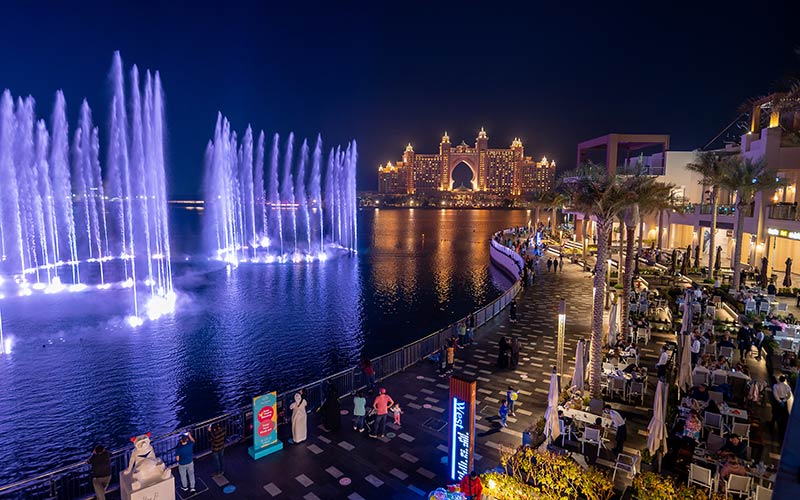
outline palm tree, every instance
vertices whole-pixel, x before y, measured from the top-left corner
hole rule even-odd
[[[664,199],[668,198],[674,185],[656,181],[656,177],[639,175],[626,178],[623,182],[623,188],[628,191],[630,198],[629,202],[622,210],[622,219],[625,225],[626,233],[626,243],[624,265],[624,272],[621,276],[623,285],[622,318],[621,325],[627,325],[629,316],[629,303],[627,299],[632,289],[633,274],[635,261],[634,252],[635,232],[641,221],[640,213],[651,213]],[[642,236],[640,233],[639,246],[641,252]]]
[[[719,190],[723,179],[724,169],[723,161],[719,154],[712,152],[700,152],[698,155],[698,162],[686,165],[688,169],[701,175],[700,184],[711,187],[711,218],[709,248],[709,260],[707,276],[709,280],[713,279],[715,244],[715,236],[717,224]],[[702,234],[699,239],[702,248]]]
[[[597,241],[597,250],[594,281],[594,290],[589,369],[589,389],[592,396],[598,398],[601,394],[600,382],[602,359],[605,277],[612,223],[621,209],[631,201],[631,196],[617,176],[609,173],[602,167],[590,163],[578,169],[573,175],[562,178],[562,186],[570,196],[572,207],[584,213],[585,218],[594,217],[599,233]]]
[[[745,209],[750,205],[757,193],[773,189],[779,184],[775,172],[770,170],[763,159],[755,161],[739,156],[724,159],[724,173],[720,184],[731,192],[737,192],[736,206],[735,242],[733,260],[733,290],[739,290],[741,265],[742,239],[744,228]]]
[[[568,200],[568,197],[562,193],[554,192],[550,203],[552,208],[551,229],[551,238],[555,239],[557,232],[557,214],[558,210],[564,207]]]

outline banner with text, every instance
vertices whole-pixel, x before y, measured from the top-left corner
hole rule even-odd
[[[282,444],[277,440],[277,401],[276,392],[270,392],[253,398],[253,447],[249,450],[251,455],[255,458],[265,455],[282,448]]]

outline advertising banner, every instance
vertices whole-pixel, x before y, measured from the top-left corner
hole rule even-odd
[[[476,381],[472,378],[455,375],[450,379],[450,448],[449,459],[451,480],[458,481],[471,472],[473,464],[475,424]]]
[[[253,458],[257,459],[274,452],[282,449],[283,443],[277,439],[277,399],[275,391],[259,396],[253,398],[253,446],[248,451]]]

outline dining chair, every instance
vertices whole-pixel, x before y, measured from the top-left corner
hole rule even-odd
[[[711,470],[693,463],[691,462],[687,484],[690,486],[695,483],[704,489],[708,489],[710,497],[713,490],[714,484]]]
[[[726,443],[726,439],[719,435],[718,434],[710,433],[707,438],[706,443],[706,450],[712,453],[715,453],[722,449],[722,448]]]
[[[706,411],[703,418],[703,428],[706,429],[716,430],[721,436],[722,432],[722,416],[719,414]]]
[[[718,391],[708,391],[709,399],[712,400],[718,405],[722,404],[723,402],[724,396],[723,398],[723,393]]]
[[[620,399],[624,400],[625,398],[626,381],[624,378],[616,377],[611,376],[609,379],[610,386],[609,386],[611,397],[617,394],[619,395]]]
[[[603,410],[604,406],[604,401],[599,399],[590,399],[589,412],[596,415],[602,415]]]
[[[732,362],[732,358],[734,350],[734,348],[730,347],[726,347],[724,346],[719,348],[719,356],[723,356],[727,359],[729,363]]]
[[[710,306],[706,306],[705,315],[707,317],[711,318],[715,318],[716,310],[717,309],[713,306],[709,305]]]
[[[600,449],[602,445],[602,441],[601,430],[596,428],[590,427],[586,427],[583,432],[582,436],[580,437],[581,447],[581,452],[585,455],[585,443],[593,444],[597,446],[597,457],[599,457]]]
[[[728,378],[727,374],[721,373],[713,373],[712,371],[711,385],[717,387],[724,385],[728,383]]]
[[[631,382],[628,392],[627,397],[627,402],[631,403],[633,399],[637,399],[641,400],[641,404],[644,405],[644,383],[640,382]]]
[[[730,474],[725,484],[726,497],[732,494],[746,496],[750,496],[751,490],[752,478],[748,476],[744,476],[735,474]]]
[[[637,474],[638,464],[640,459],[639,455],[632,455],[623,453],[619,453],[614,464],[614,472],[612,476],[612,482],[614,482],[617,470],[627,472],[629,478],[633,478]]]
[[[769,313],[770,309],[770,302],[766,300],[762,300],[759,304],[758,311],[760,313]]]
[[[755,490],[750,498],[752,500],[771,500],[772,496],[772,490],[761,485],[757,485]]]
[[[735,434],[739,435],[742,441],[747,441],[749,445],[749,440],[750,424],[748,423],[733,422],[731,428],[731,432]]]
[[[704,346],[703,354],[709,354],[716,358],[717,354],[717,348],[716,343],[710,344],[712,343],[709,343]]]
[[[745,314],[749,313],[753,312],[752,313],[756,312],[756,305],[755,301],[751,299],[752,300],[749,300],[745,301]]]
[[[692,375],[692,386],[708,385],[708,381],[709,373],[707,372],[694,372]]]

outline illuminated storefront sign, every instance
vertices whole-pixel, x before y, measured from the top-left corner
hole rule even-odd
[[[474,445],[475,398],[476,382],[470,379],[462,379],[454,375],[451,379],[450,388],[450,424],[451,428],[449,458],[451,480],[459,481],[472,470]]]
[[[768,235],[800,241],[800,231],[790,231],[785,229],[769,228],[767,230]]]

